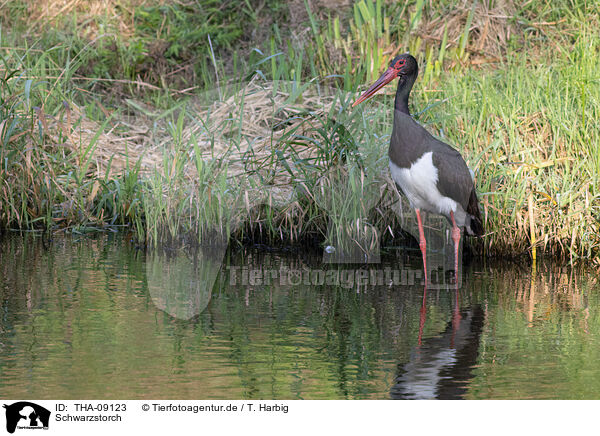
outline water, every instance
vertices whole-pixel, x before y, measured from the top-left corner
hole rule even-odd
[[[74,399],[161,398],[200,399],[349,399],[430,398],[497,399],[517,398],[546,399],[600,399],[600,289],[597,272],[540,263],[535,270],[522,263],[473,263],[466,265],[460,290],[443,288],[424,290],[421,284],[356,283],[356,277],[369,277],[371,268],[385,281],[384,268],[395,268],[407,258],[394,258],[363,269],[365,276],[350,276],[358,270],[352,265],[323,265],[316,255],[269,253],[252,250],[224,252],[223,246],[193,253],[140,251],[121,236],[56,240],[46,247],[37,239],[12,236],[0,239],[0,398]],[[406,266],[418,270],[420,259],[417,251]]]

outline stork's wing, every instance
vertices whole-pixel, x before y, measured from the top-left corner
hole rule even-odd
[[[450,198],[459,203],[471,218],[469,226],[474,235],[482,235],[484,232],[476,191],[471,174],[463,158],[458,152],[448,145],[440,141],[436,141],[439,143],[437,151],[434,151],[432,158],[434,164],[438,170],[438,180],[437,187],[441,194]]]

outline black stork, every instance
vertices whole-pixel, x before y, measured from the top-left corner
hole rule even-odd
[[[418,63],[411,54],[402,54],[395,57],[390,63],[389,67],[374,84],[370,87],[353,103],[353,107],[369,98],[394,79],[399,78],[395,100],[394,121],[389,150],[389,164],[392,178],[407,198],[411,206],[415,209],[419,231],[419,243],[423,258],[425,282],[427,286],[426,244],[421,217],[421,210],[444,215],[452,225],[452,236],[455,246],[455,274],[458,274],[458,253],[461,234],[460,227],[464,227],[469,235],[481,236],[484,232],[476,193],[471,173],[459,152],[447,144],[435,138],[411,117],[408,105],[409,95],[418,74]]]

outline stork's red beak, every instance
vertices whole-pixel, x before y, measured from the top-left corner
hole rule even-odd
[[[390,67],[381,75],[378,80],[362,94],[352,105],[353,107],[357,105],[371,97],[387,84],[397,77],[397,72],[394,68]]]

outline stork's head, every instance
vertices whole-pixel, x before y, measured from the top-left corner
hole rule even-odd
[[[392,59],[387,70],[381,75],[377,81],[362,94],[352,105],[353,107],[373,96],[375,94],[387,84],[397,77],[416,76],[418,73],[418,65],[416,59],[411,55],[407,53],[398,55]]]

